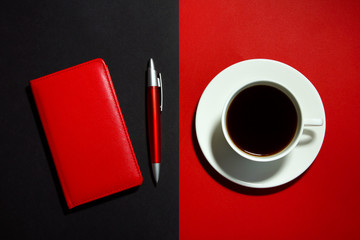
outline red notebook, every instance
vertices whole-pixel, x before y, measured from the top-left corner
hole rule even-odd
[[[79,205],[141,184],[142,178],[129,136],[107,67],[102,59],[96,59],[31,81],[30,82],[31,87],[52,155],[62,187],[68,207],[72,208]]]

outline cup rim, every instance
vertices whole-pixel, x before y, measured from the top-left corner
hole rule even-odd
[[[281,84],[270,80],[257,80],[247,84],[236,90],[231,93],[224,105],[222,114],[221,118],[221,122],[223,134],[227,142],[235,152],[236,152],[241,156],[249,160],[260,162],[267,162],[276,160],[282,158],[291,152],[298,143],[302,134],[304,126],[303,121],[303,116],[300,105],[298,101],[292,92],[287,88]],[[286,94],[293,103],[297,113],[298,118],[298,122],[296,131],[292,140],[280,151],[272,155],[260,156],[250,154],[238,148],[229,135],[227,131],[226,116],[227,118],[227,111],[233,100],[239,93],[246,89],[258,85],[265,85],[269,86],[274,87]]]

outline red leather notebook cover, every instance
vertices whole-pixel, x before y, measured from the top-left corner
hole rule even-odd
[[[72,208],[79,205],[141,184],[142,178],[129,136],[107,67],[102,59],[96,59],[31,81],[30,82],[31,87],[53,158],[62,187],[68,207]]]

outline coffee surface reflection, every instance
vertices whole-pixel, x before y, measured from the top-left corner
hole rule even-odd
[[[232,101],[229,106],[226,117],[226,127],[229,135],[234,144],[240,149],[249,154],[257,156],[267,156],[275,154],[281,151],[289,145],[294,137],[297,129],[298,121],[297,111],[291,99],[285,93],[274,87],[266,85],[255,85],[247,88],[238,93]]]

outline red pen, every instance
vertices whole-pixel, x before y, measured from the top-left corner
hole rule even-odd
[[[162,79],[161,74],[156,72],[154,65],[153,59],[150,57],[148,68],[147,91],[147,111],[148,131],[150,155],[152,166],[153,175],[156,183],[158,183],[159,179],[161,159],[161,128],[160,113],[163,109],[163,94]]]

